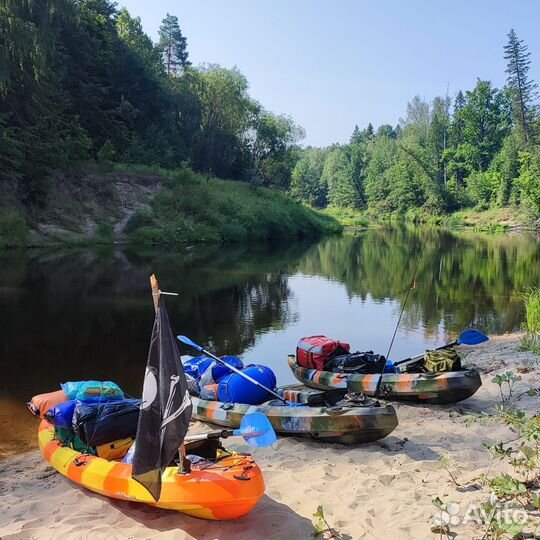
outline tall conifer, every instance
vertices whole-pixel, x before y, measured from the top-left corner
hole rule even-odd
[[[516,124],[519,126],[523,133],[524,138],[528,143],[530,136],[530,127],[533,115],[533,101],[535,96],[537,85],[534,81],[528,78],[528,73],[531,61],[527,45],[524,44],[523,40],[519,40],[514,30],[512,28],[508,34],[508,42],[504,49],[504,57],[507,61],[507,68],[506,70],[508,86],[511,91],[513,111]]]

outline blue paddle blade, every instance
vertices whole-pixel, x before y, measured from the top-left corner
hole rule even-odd
[[[177,338],[178,340],[187,345],[192,347],[200,352],[204,351],[203,350],[203,347],[199,346],[186,336],[180,335],[178,335]]]
[[[473,329],[469,329],[462,332],[458,339],[456,343],[459,345],[463,344],[468,345],[476,345],[484,342],[489,340],[488,336],[477,330]]]
[[[241,424],[239,429],[233,431],[234,435],[242,436],[249,445],[255,447],[261,447],[268,446],[274,443],[277,439],[275,432],[266,416],[259,412],[248,414],[242,418]]]

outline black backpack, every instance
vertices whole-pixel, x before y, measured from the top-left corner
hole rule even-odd
[[[384,355],[374,354],[372,350],[366,352],[358,352],[342,355],[335,356],[329,359],[324,369],[328,371],[340,373],[348,373],[371,374],[379,373],[383,372],[386,362]]]

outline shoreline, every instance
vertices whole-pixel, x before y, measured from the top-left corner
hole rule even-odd
[[[487,499],[485,490],[475,489],[460,490],[452,481],[440,461],[440,456],[449,455],[458,467],[459,481],[466,483],[491,469],[490,475],[505,470],[503,462],[492,462],[482,443],[511,440],[516,437],[509,428],[498,424],[484,425],[478,422],[467,427],[465,420],[468,414],[488,410],[499,402],[499,389],[491,380],[495,374],[527,365],[530,369],[516,385],[515,396],[531,387],[540,388],[539,356],[517,350],[522,332],[492,337],[489,342],[475,347],[463,347],[465,365],[475,365],[481,370],[483,385],[473,397],[454,405],[423,406],[394,403],[400,423],[391,435],[377,442],[364,445],[344,446],[291,438],[279,439],[274,447],[254,449],[253,454],[263,471],[267,486],[266,494],[250,514],[234,522],[209,522],[133,503],[111,500],[76,486],[51,468],[36,450],[10,457],[0,462],[0,504],[4,511],[0,518],[0,536],[2,540],[67,538],[72,539],[90,538],[184,540],[251,540],[259,538],[291,540],[308,538],[313,530],[312,515],[321,504],[329,524],[345,538],[351,540],[440,538],[430,530],[435,509],[431,501],[437,497],[464,505]],[[471,539],[478,534],[471,523],[451,528],[457,540]],[[538,398],[524,395],[515,403],[515,407],[531,412],[536,410]],[[249,447],[232,438],[225,447],[245,452]],[[208,431],[210,426],[194,421],[193,432]]]

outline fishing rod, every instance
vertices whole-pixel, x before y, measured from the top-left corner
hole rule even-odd
[[[419,257],[418,257],[411,280],[410,284],[407,291],[394,332],[385,358],[388,359],[395,340],[400,323],[411,291],[414,287],[417,272],[424,253],[425,248],[427,244],[430,234],[428,234],[423,242]],[[380,373],[379,376],[374,396],[378,398],[380,394],[380,390],[385,369],[386,365],[384,364]]]

